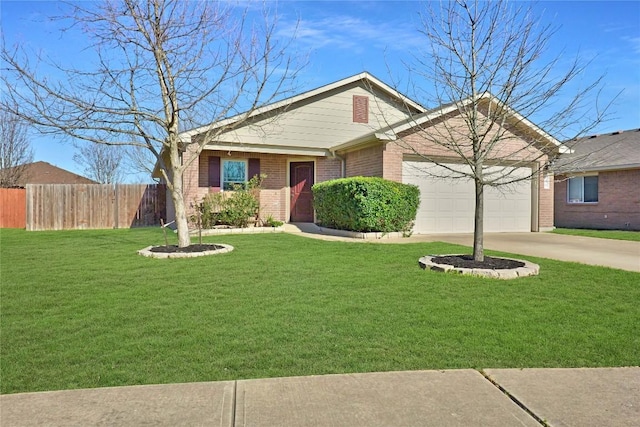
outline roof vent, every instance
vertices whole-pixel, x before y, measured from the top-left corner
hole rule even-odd
[[[591,139],[598,137],[598,134],[593,135],[589,136],[590,140]]]
[[[614,132],[610,135],[617,135],[622,133],[623,131],[621,130],[619,130]]]
[[[368,123],[369,109],[369,97],[365,96],[353,95],[353,123]]]

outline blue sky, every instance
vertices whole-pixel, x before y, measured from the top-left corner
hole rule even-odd
[[[300,74],[297,85],[301,91],[309,90],[364,71],[368,71],[389,84],[395,78],[404,79],[406,70],[401,61],[411,61],[413,55],[424,46],[425,39],[418,31],[423,3],[412,1],[281,1],[277,6],[280,34],[290,37],[297,21],[297,37],[292,47],[300,54],[309,59],[307,65]],[[571,58],[577,54],[591,62],[584,77],[586,82],[605,73],[602,98],[609,99],[622,90],[612,109],[613,119],[600,125],[594,132],[601,133],[640,127],[640,1],[540,1],[535,6],[543,21],[560,27],[552,39],[550,55]],[[53,51],[61,59],[71,55],[81,55],[45,17],[58,14],[58,3],[37,1],[2,1],[0,5],[1,24],[7,46],[19,41],[30,44],[33,48]],[[77,173],[82,173],[81,169],[72,159],[74,152],[73,146],[50,137],[34,134],[32,139],[36,160],[43,160]]]

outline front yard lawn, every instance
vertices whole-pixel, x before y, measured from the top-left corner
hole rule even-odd
[[[600,238],[635,241],[640,241],[640,231],[607,230],[574,229],[573,229],[559,228],[553,230],[553,233],[579,236]]]
[[[150,244],[162,244],[162,232],[157,229],[52,232],[0,231],[0,376],[2,393],[140,384],[205,381],[350,372],[462,368],[618,366],[639,365],[640,285],[639,273],[527,257],[541,266],[541,276],[505,281],[423,271],[418,266],[418,258],[426,254],[467,252],[460,247],[441,243],[381,244],[322,241],[286,234],[215,236],[204,241],[232,244],[234,252],[210,257],[165,260],[140,257],[134,252]]]

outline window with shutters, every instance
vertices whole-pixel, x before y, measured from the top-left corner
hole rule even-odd
[[[222,190],[232,190],[238,186],[243,187],[247,181],[247,173],[248,165],[246,160],[222,160]]]
[[[369,97],[365,96],[353,95],[353,123],[368,123],[369,113]]]
[[[201,187],[206,186],[210,187],[210,192],[226,191],[232,190],[237,186],[244,187],[248,180],[256,175],[260,175],[260,158],[238,159],[223,159],[219,156],[210,156],[207,158],[208,168],[208,172],[206,175],[200,172],[199,185]]]

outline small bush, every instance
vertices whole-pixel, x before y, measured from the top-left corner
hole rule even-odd
[[[281,221],[275,220],[272,215],[269,215],[263,222],[265,227],[279,227],[283,225],[284,223]]]
[[[313,186],[314,204],[318,221],[321,225],[332,228],[362,232],[406,232],[411,229],[416,216],[419,200],[419,189],[413,185],[403,184],[375,177],[354,177],[323,182]]]
[[[246,185],[237,185],[232,192],[214,193],[209,194],[204,197],[201,203],[195,204],[201,215],[201,228],[205,229],[210,228],[220,224],[241,228],[247,227],[251,219],[255,219],[258,215],[259,211],[259,190],[262,182],[266,176],[262,174],[254,176]],[[197,223],[197,215],[190,217],[193,222]]]

